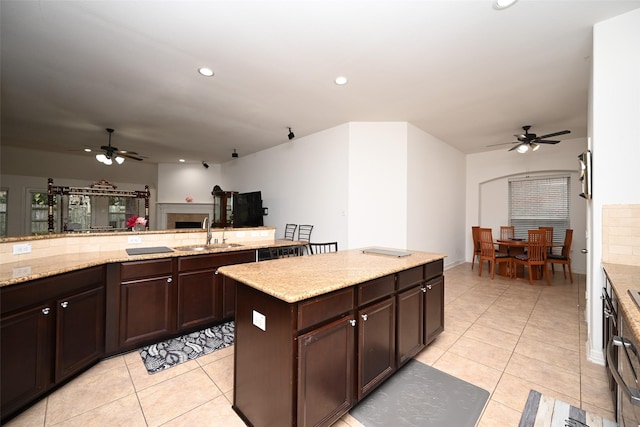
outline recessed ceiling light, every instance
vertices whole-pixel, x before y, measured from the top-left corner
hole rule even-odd
[[[90,152],[93,151],[89,148],[84,148],[84,151],[86,152]]]
[[[198,69],[198,72],[202,75],[208,77],[210,77],[214,75],[214,73],[210,68],[204,67],[202,67]]]
[[[493,8],[497,10],[502,10],[507,8],[511,6],[517,2],[517,0],[494,0],[493,3]]]
[[[179,162],[184,163],[185,161],[185,159],[179,159]]]
[[[348,81],[349,80],[345,77],[343,76],[339,76],[334,80],[335,84],[340,85],[345,85]]]

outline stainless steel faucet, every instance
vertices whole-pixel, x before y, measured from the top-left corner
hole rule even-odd
[[[206,245],[210,245],[212,237],[212,233],[211,228],[209,225],[209,218],[207,217],[206,216],[203,220],[202,224],[202,228],[207,230],[207,232]]]

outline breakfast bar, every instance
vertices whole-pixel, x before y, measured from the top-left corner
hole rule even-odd
[[[264,262],[220,267],[217,272],[236,282],[234,390],[234,409],[249,426],[293,426],[330,425],[394,373],[444,330],[444,299],[443,254],[415,251],[402,251],[380,248],[366,248],[302,257],[287,258]]]

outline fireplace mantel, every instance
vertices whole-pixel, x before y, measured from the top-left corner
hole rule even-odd
[[[169,228],[174,228],[174,224],[168,224],[168,216],[172,213],[172,221],[180,220],[185,221],[197,221],[201,223],[204,216],[210,217],[213,211],[213,203],[157,203],[158,230],[164,230]]]

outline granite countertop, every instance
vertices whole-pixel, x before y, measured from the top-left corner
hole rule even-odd
[[[640,290],[640,266],[607,263],[603,263],[603,267],[614,291],[618,301],[618,311],[624,315],[635,336],[636,340],[640,341],[640,310],[628,293],[628,289],[635,290]]]
[[[50,256],[23,261],[5,262],[0,262],[0,287],[26,282],[32,280],[95,266],[111,263],[175,257],[194,256],[205,254],[220,253],[247,250],[254,250],[264,248],[305,244],[301,242],[279,239],[274,241],[266,241],[244,242],[236,246],[223,248],[219,247],[200,251],[185,251],[175,250],[171,252],[136,255],[128,255],[125,249],[113,251],[98,251]]]
[[[445,258],[444,254],[408,250],[412,255],[401,257],[363,253],[363,248],[309,256],[285,258],[257,263],[233,265],[220,267],[218,271],[227,276],[286,302],[292,303],[337,290],[433,261]]]

